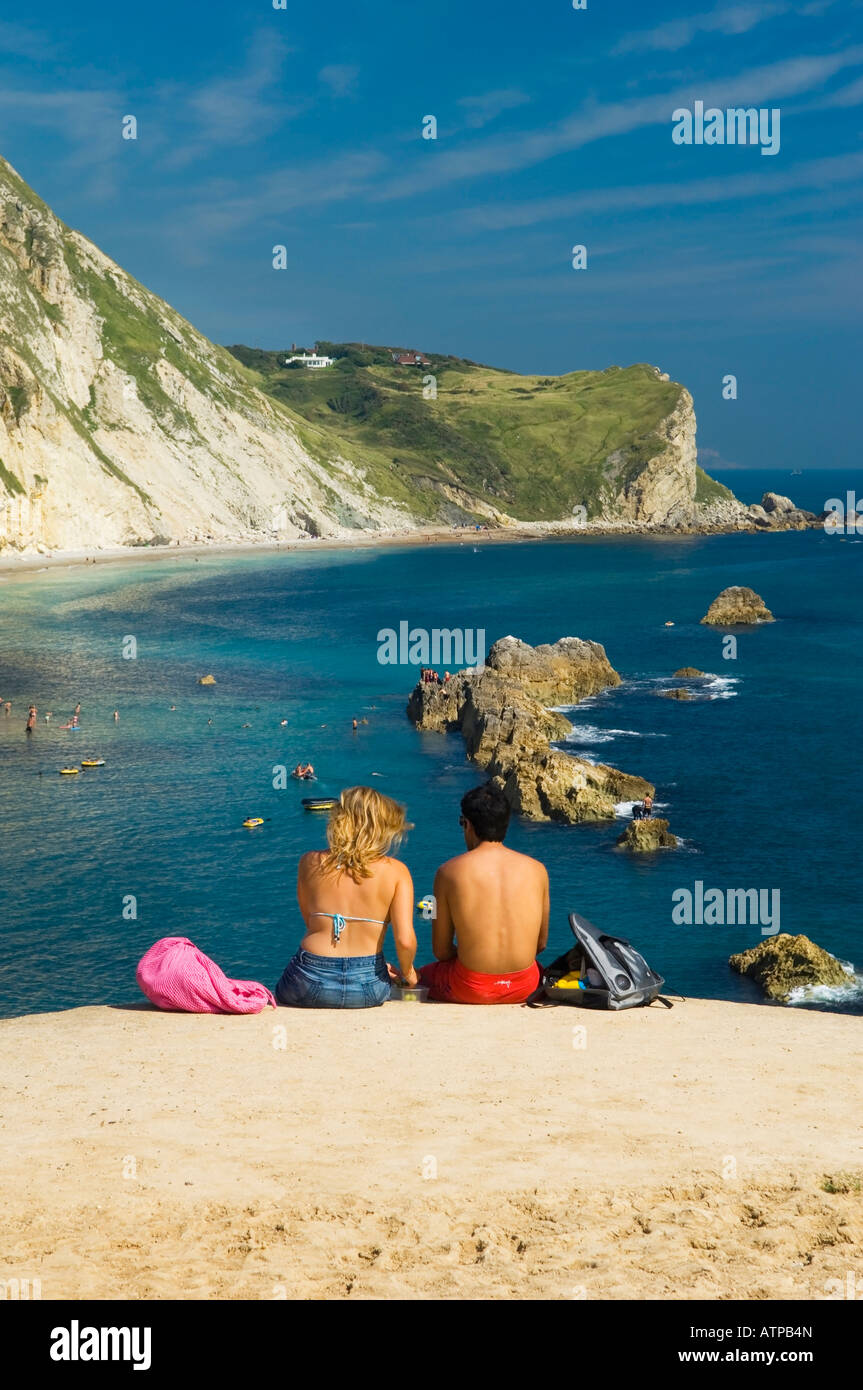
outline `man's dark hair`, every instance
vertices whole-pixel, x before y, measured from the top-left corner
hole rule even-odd
[[[480,840],[502,842],[506,836],[510,815],[510,806],[502,791],[491,781],[482,786],[472,789],[462,798],[461,805],[462,816],[469,821]]]

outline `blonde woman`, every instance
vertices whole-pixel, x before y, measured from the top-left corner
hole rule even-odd
[[[418,983],[414,965],[417,943],[413,927],[413,884],[409,870],[389,853],[409,828],[403,806],[369,787],[355,787],[344,790],[331,814],[327,830],[328,850],[305,853],[299,863],[297,896],[307,931],[276,987],[276,997],[282,1005],[305,1007],[358,1008],[379,1006],[389,998],[391,980],[401,980],[410,985]],[[388,924],[392,928],[401,974],[387,965],[382,952]]]

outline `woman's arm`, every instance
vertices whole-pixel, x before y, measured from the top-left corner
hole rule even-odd
[[[308,851],[300,857],[297,875],[297,902],[304,922],[308,925],[308,874],[311,855]]]
[[[413,925],[413,900],[414,890],[411,876],[405,865],[399,865],[396,885],[389,913],[393,936],[402,976],[408,985],[413,986],[417,984],[417,975],[413,967],[417,949],[417,941]]]

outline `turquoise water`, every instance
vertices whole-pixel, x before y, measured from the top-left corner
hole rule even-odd
[[[762,536],[528,542],[328,551],[119,564],[0,576],[0,697],[14,701],[11,719],[0,715],[0,818],[3,866],[0,900],[0,1014],[133,999],[135,962],[155,938],[188,935],[232,974],[274,983],[301,934],[294,894],[297,856],[323,842],[324,822],[301,810],[302,783],[274,790],[273,768],[310,757],[320,773],[316,794],[364,781],[406,802],[416,827],[403,849],[419,895],[430,891],[435,865],[461,848],[458,798],[481,778],[465,761],[460,737],[416,733],[404,715],[414,669],[378,664],[377,632],[387,626],[483,628],[491,640],[511,632],[534,644],[572,633],[602,642],[625,684],[575,711],[574,749],[649,778],[684,848],[647,859],[628,857],[613,847],[623,822],[590,828],[515,823],[510,842],[547,862],[553,887],[550,959],[568,943],[567,910],[576,907],[598,924],[631,937],[676,991],[711,997],[755,999],[754,989],[729,971],[726,956],[761,939],[759,926],[675,926],[671,893],[701,880],[707,887],[780,889],[782,931],[803,932],[861,968],[856,771],[861,729],[861,544],[814,532]],[[780,621],[740,635],[736,660],[723,659],[721,635],[698,624],[719,589],[748,583],[762,594]],[[716,675],[703,698],[684,703],[656,698],[676,667],[692,664]],[[770,474],[767,484],[818,507],[844,479]],[[70,779],[57,776],[61,765],[104,756],[107,765]],[[58,728],[80,700],[82,729],[74,734]],[[26,704],[40,707],[37,732],[25,738]],[[137,660],[123,660],[123,638],[137,639]],[[268,818],[256,832],[240,828],[248,814]],[[860,1012],[859,995],[827,1004]],[[421,959],[428,958],[428,927],[420,921]],[[137,899],[137,918],[123,918],[127,896]],[[195,683],[209,671],[218,679],[211,689]],[[758,494],[735,474],[741,495]],[[352,717],[370,721],[353,734]]]

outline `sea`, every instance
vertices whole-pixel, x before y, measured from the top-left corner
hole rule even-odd
[[[729,968],[728,958],[776,931],[806,934],[847,964],[848,985],[799,996],[798,1007],[863,1012],[857,758],[863,749],[863,540],[817,530],[776,534],[494,541],[466,530],[445,544],[301,549],[0,571],[0,699],[13,705],[0,721],[0,1016],[135,1000],[137,959],[161,936],[188,936],[232,975],[273,985],[304,931],[294,899],[298,856],[324,844],[326,817],[303,810],[302,797],[367,783],[405,803],[414,826],[400,852],[412,871],[417,899],[431,892],[436,865],[462,850],[459,798],[482,779],[457,734],[419,733],[405,715],[417,667],[379,660],[384,629],[463,629],[485,634],[486,645],[510,633],[534,645],[573,635],[601,642],[624,683],[572,709],[571,751],[648,778],[681,847],[643,857],[615,846],[632,808],[621,804],[616,822],[579,826],[513,821],[508,842],[547,864],[553,897],[548,962],[570,945],[570,910],[631,941],[663,976],[670,995],[761,1002],[760,991]],[[737,470],[721,477],[747,502],[771,488],[816,511],[861,483],[858,474]],[[699,621],[718,592],[735,583],[760,592],[778,621],[736,633],[736,645]],[[769,921],[680,921],[680,905],[700,892],[752,889],[778,910]],[[708,672],[688,702],[659,698],[683,665]],[[282,775],[308,759],[319,775],[312,788]],[[430,926],[418,912],[419,961],[430,959]],[[105,764],[67,777],[58,771],[90,757]],[[24,734],[28,703],[39,708],[35,733]],[[80,703],[80,729],[62,729]]]

